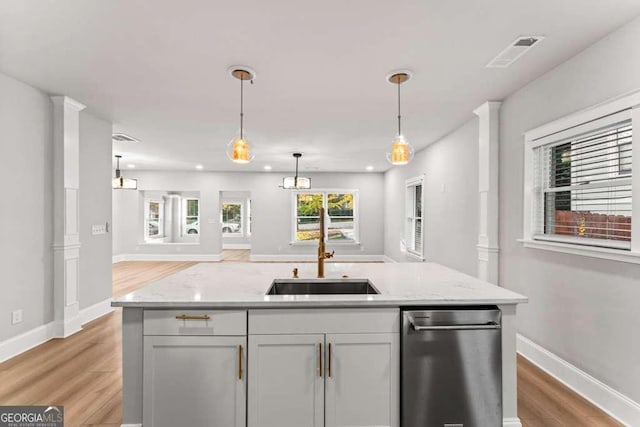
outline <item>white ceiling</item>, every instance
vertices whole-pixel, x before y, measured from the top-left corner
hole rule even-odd
[[[389,168],[384,156],[396,131],[395,88],[384,80],[393,69],[409,68],[415,77],[403,86],[403,132],[418,149],[430,144],[472,117],[472,110],[487,99],[498,101],[640,14],[640,0],[561,0],[348,0],[297,1],[293,0],[247,0],[238,2],[203,0],[1,0],[0,5],[0,71],[54,94],[65,94],[87,105],[90,112],[114,121],[114,131],[123,131],[143,141],[136,145],[114,144],[114,153],[124,154],[123,164],[134,163],[140,169],[191,169],[200,162],[208,170],[261,170],[266,163],[278,171],[293,169],[292,151],[303,151],[302,170],[359,171],[372,164],[378,172]],[[238,130],[239,83],[226,72],[234,64],[247,64],[257,71],[255,85],[245,85],[245,128],[257,156],[250,165],[234,165],[224,155],[225,146]],[[545,35],[546,39],[508,69],[487,69],[483,66],[519,35]]]

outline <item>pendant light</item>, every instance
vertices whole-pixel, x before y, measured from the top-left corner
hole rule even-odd
[[[311,188],[311,179],[307,177],[302,177],[298,176],[298,164],[299,160],[302,156],[302,153],[293,153],[296,163],[295,172],[295,176],[291,177],[291,176],[283,178],[283,183],[281,187],[284,189],[307,189]]]
[[[232,67],[230,70],[231,75],[235,78],[240,80],[240,130],[239,135],[233,138],[229,143],[226,151],[227,155],[234,163],[245,164],[250,162],[254,157],[247,139],[244,134],[243,123],[244,114],[243,109],[243,93],[244,81],[249,80],[252,84],[255,77],[255,73],[247,67]]]
[[[393,165],[404,165],[410,162],[414,155],[414,149],[406,140],[402,134],[401,123],[401,95],[400,85],[411,79],[411,73],[407,71],[399,71],[393,73],[386,78],[391,83],[397,85],[397,97],[398,113],[397,117],[398,121],[398,132],[395,138],[390,151],[387,154],[387,160]]]
[[[115,176],[112,180],[112,188],[115,189],[133,189],[133,190],[137,189],[137,179],[132,179],[124,178],[121,173],[120,166],[120,161],[121,155],[115,155],[116,161],[117,163],[115,172]]]

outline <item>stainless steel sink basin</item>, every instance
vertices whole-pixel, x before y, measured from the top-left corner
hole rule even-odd
[[[373,295],[380,293],[372,284],[369,280],[365,279],[275,279],[265,295],[333,295],[338,294]]]

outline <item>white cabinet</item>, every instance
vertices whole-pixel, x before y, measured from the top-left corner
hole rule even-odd
[[[296,427],[381,426],[398,427],[399,420],[399,311],[395,309],[335,309],[289,310],[255,310],[249,312],[248,427]]]
[[[326,334],[326,350],[327,354],[325,407],[326,427],[367,426],[399,426],[399,334],[392,333],[382,334]]]
[[[188,336],[146,336],[144,340],[143,413],[143,426],[148,427],[167,427],[184,426],[197,427],[220,426],[240,427],[245,426],[246,390],[244,368],[245,362],[246,337]]]
[[[201,427],[217,426],[246,427],[246,311],[170,310],[145,310],[143,326],[144,339],[143,352],[143,426],[148,427],[173,427],[178,426]]]
[[[249,337],[249,374],[248,427],[324,427],[324,401],[323,358],[324,334],[310,334],[308,335],[257,335]]]

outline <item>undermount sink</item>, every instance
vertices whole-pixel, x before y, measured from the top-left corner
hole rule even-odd
[[[366,295],[373,295],[380,293],[372,284],[369,280],[365,279],[275,279],[265,295],[324,295],[343,294]]]

